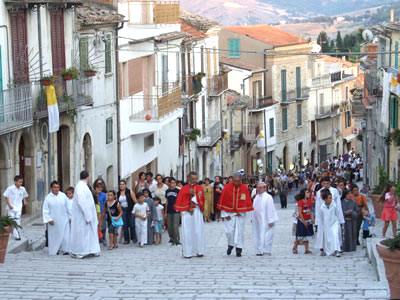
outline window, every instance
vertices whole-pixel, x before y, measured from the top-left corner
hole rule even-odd
[[[87,68],[89,65],[89,58],[88,54],[89,50],[89,43],[88,38],[81,38],[79,41],[79,51],[80,65],[80,69],[83,70],[87,69]]]
[[[297,99],[301,98],[302,97],[301,92],[301,67],[296,67],[296,93]]]
[[[13,73],[15,83],[25,83],[29,82],[29,70],[28,61],[27,42],[26,19],[26,10],[20,10],[10,11],[10,21],[11,25],[10,27],[12,46]]]
[[[147,151],[153,147],[154,147],[154,134],[152,134],[144,138],[144,151]]]
[[[314,142],[316,141],[316,123],[315,121],[311,121],[311,141]]]
[[[228,42],[228,57],[231,58],[239,58],[240,56],[240,40],[236,39],[230,39]]]
[[[399,56],[398,52],[399,50],[399,41],[395,41],[395,69],[398,70],[399,64]]]
[[[345,128],[347,128],[351,127],[351,115],[349,111],[345,113]]]
[[[267,155],[267,168],[268,174],[272,174],[273,160],[273,151],[269,151]]]
[[[269,121],[269,135],[270,137],[274,137],[274,130],[275,132],[274,125],[274,118],[270,118]]]
[[[394,97],[393,96],[390,100],[390,110],[389,108],[390,116],[390,128],[392,128],[394,129],[398,127],[398,99]]]
[[[286,131],[288,129],[287,118],[287,107],[283,107],[285,108],[282,108],[282,131]]]
[[[302,104],[297,104],[297,126],[301,126],[302,124]]]
[[[287,101],[287,94],[286,77],[286,70],[281,70],[281,81],[282,97],[282,101]]]
[[[61,71],[65,69],[65,54],[64,31],[64,11],[57,9],[50,10],[51,32],[51,38],[52,60],[53,74],[59,75]]]
[[[112,45],[111,36],[109,33],[106,37],[105,48],[105,73],[111,73],[112,71],[112,54],[111,47]]]
[[[106,121],[106,144],[108,144],[112,142],[113,140],[113,120],[112,118],[108,118]]]

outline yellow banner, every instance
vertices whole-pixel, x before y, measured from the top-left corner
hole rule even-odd
[[[47,106],[57,105],[57,101],[55,89],[53,85],[48,85],[50,86],[46,86],[46,90]]]

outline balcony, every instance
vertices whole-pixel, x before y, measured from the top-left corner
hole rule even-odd
[[[221,140],[222,132],[221,121],[213,121],[209,120],[207,124],[210,124],[202,134],[197,140],[198,147],[213,147],[220,138]]]
[[[244,128],[243,136],[245,141],[249,141],[250,142],[255,141],[260,131],[260,127],[258,124],[249,122]]]
[[[235,132],[230,138],[230,147],[231,151],[236,151],[240,150],[240,149],[245,142],[243,135],[243,132]]]
[[[33,124],[32,105],[32,100],[31,85],[25,85],[14,88],[0,91],[0,135],[4,134],[20,129],[31,126]]]
[[[73,110],[81,106],[88,106],[93,105],[93,93],[92,78],[82,78],[84,79],[66,81],[64,86],[60,85],[55,87],[56,91],[58,107],[60,113],[64,112],[68,112]],[[35,100],[34,113],[34,118],[38,119],[42,118],[47,117],[48,114],[45,88],[38,82],[33,85],[33,90],[32,95]]]
[[[181,86],[177,83],[166,83],[156,88],[158,95],[147,95],[133,96],[129,97],[131,104],[131,120],[138,120],[145,119],[160,120],[168,116],[181,107],[182,93]]]
[[[333,105],[335,106],[331,106],[321,107],[319,109],[319,113],[316,114],[315,118],[316,120],[320,120],[337,116],[340,112],[340,106],[338,105]]]
[[[193,84],[193,76],[186,76],[186,77],[183,82],[182,87],[182,93],[187,96],[189,97],[194,95]]]
[[[207,78],[208,90],[208,95],[211,96],[217,96],[223,92],[224,90],[228,89],[228,81],[227,74],[221,74],[219,75],[214,75],[211,77]]]
[[[309,98],[309,93],[310,89],[308,88],[301,88],[297,89],[297,87],[295,90],[291,90],[286,92],[286,100],[281,101],[284,102],[289,102],[296,101],[305,100]]]
[[[128,6],[119,12],[127,16],[129,20],[129,25],[146,25],[169,24],[175,24],[179,23],[180,17],[180,5],[179,1],[162,1],[128,0],[127,3],[120,3]]]

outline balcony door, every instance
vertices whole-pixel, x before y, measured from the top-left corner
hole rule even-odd
[[[51,36],[52,61],[53,74],[57,76],[57,86],[62,87],[66,91],[66,84],[60,75],[61,71],[62,71],[66,68],[65,57],[64,27],[64,10],[61,8],[51,8],[50,11]]]

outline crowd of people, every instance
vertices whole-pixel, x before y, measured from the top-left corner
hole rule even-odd
[[[316,236],[315,248],[319,250],[321,255],[330,255],[341,256],[343,252],[356,251],[356,246],[370,236],[370,228],[375,225],[375,216],[369,212],[366,195],[368,191],[364,185],[361,191],[356,183],[363,177],[363,168],[361,156],[350,153],[330,159],[320,165],[310,165],[304,168],[286,173],[279,170],[270,176],[251,177],[238,173],[228,177],[216,176],[212,181],[209,177],[200,182],[195,171],[188,174],[186,183],[171,177],[155,176],[150,172],[141,172],[130,190],[125,180],[120,180],[118,191],[107,189],[104,181],[100,178],[89,184],[89,174],[85,171],[81,172],[78,184],[65,190],[66,194],[60,191],[60,185],[56,180],[51,183],[51,191],[45,199],[43,206],[43,221],[47,226],[47,235],[49,254],[70,254],[76,258],[99,255],[101,243],[110,250],[117,249],[119,244],[137,243],[139,247],[162,244],[162,232],[168,230],[169,245],[183,245],[183,256],[189,258],[196,256],[203,257],[205,249],[205,236],[204,223],[224,221],[225,232],[227,239],[227,254],[230,255],[235,247],[237,256],[241,257],[244,244],[244,228],[247,214],[252,223],[255,253],[259,256],[271,254],[275,225],[278,219],[272,196],[279,196],[282,209],[286,209],[288,193],[296,190],[292,234],[294,238],[293,254],[298,254],[298,247],[304,244],[305,254],[311,254],[309,242]],[[20,224],[21,209],[26,203],[27,194],[21,176],[16,176],[13,185],[4,192],[9,215]],[[385,206],[382,217],[385,222],[382,234],[384,237],[391,222],[394,236],[396,232],[397,211],[400,207],[399,200],[394,186],[389,186],[381,198]],[[20,239],[20,232],[16,228],[13,234],[16,239]],[[362,228],[362,239],[358,238]]]

